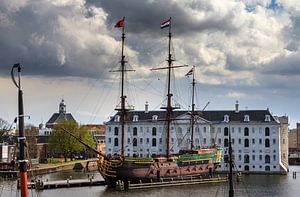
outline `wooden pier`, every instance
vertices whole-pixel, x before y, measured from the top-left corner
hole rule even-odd
[[[63,180],[49,181],[45,181],[37,180],[36,182],[32,182],[28,183],[28,188],[31,189],[42,190],[46,189],[65,188],[76,187],[95,186],[106,185],[105,181],[102,179],[96,179],[91,178],[87,179],[71,179]]]
[[[166,178],[161,178],[160,181],[156,181],[144,182],[141,181],[133,183],[129,181],[126,184],[122,181],[117,181],[116,188],[117,191],[130,190],[140,189],[155,188],[163,187],[180,186],[188,185],[203,184],[207,184],[227,182],[229,177],[225,176],[218,176],[211,178],[204,177],[198,176],[199,177],[192,176],[188,177]],[[31,189],[42,190],[46,189],[67,188],[75,187],[96,186],[102,186],[106,185],[105,181],[101,178],[92,179],[94,178],[90,178],[86,179],[72,179],[62,180],[46,181],[36,180],[38,181],[28,183],[28,188]]]

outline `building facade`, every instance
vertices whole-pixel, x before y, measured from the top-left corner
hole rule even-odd
[[[289,148],[289,152],[291,153],[295,153],[299,152],[300,148],[300,123],[297,123],[296,126],[298,126],[294,129],[291,129],[288,134]]]
[[[51,134],[53,130],[54,125],[58,124],[59,122],[66,121],[72,121],[77,122],[71,113],[67,113],[66,109],[66,105],[63,99],[62,99],[58,107],[58,113],[53,113],[53,114],[46,123],[45,125],[41,123],[39,126],[39,130],[38,131],[36,148],[37,156],[39,159],[43,159],[49,157],[51,152],[48,141]]]
[[[196,121],[194,132],[194,145],[197,147],[210,147],[213,145],[224,147],[224,154],[226,155],[229,142],[229,132],[231,132],[233,148],[233,154],[234,160],[237,170],[249,172],[271,172],[286,173],[288,169],[287,160],[288,153],[285,143],[287,143],[287,117],[275,117],[267,110],[251,110],[239,111],[237,103],[235,110],[229,111],[199,111]],[[149,157],[153,155],[162,155],[166,154],[166,132],[165,121],[166,111],[129,111],[126,116],[125,139],[125,147],[124,154],[127,156],[132,156]],[[186,111],[174,111],[172,114],[172,123],[170,137],[170,151],[173,155],[183,149],[189,149],[191,140],[190,112]],[[120,115],[119,112],[106,123],[106,154],[119,154],[121,147],[121,136]],[[228,165],[224,160],[221,166],[221,170],[228,170]],[[279,122],[285,120],[285,122]]]
[[[97,145],[97,150],[101,152],[105,153],[106,149],[105,138],[105,125],[99,124],[88,124],[84,126],[86,126],[89,132],[95,141]]]

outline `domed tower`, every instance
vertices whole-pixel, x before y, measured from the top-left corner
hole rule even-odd
[[[65,105],[64,100],[63,98],[59,105],[59,113],[61,113],[65,114],[66,112],[66,103]]]

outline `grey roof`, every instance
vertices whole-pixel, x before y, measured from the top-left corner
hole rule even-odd
[[[272,115],[269,110],[244,110],[237,112],[233,110],[219,110],[217,111],[197,111],[196,113],[202,118],[208,121],[213,122],[220,122],[224,121],[224,116],[228,114],[230,122],[231,121],[240,122],[244,122],[244,117],[245,115],[249,115],[250,123],[251,121],[260,122],[265,122],[265,115],[270,115],[270,121],[273,122],[277,122]],[[166,111],[158,110],[160,111],[150,111],[146,114],[145,111],[131,111],[127,112],[126,121],[129,122],[133,120],[133,116],[136,115],[138,116],[138,121],[152,121],[153,114],[158,116],[158,120],[165,120],[166,116]],[[190,112],[191,111],[182,110],[178,111],[173,111],[172,116],[173,119],[185,114],[189,114]],[[113,122],[116,115],[120,115],[120,112],[117,112],[114,117],[111,118],[109,122]]]
[[[51,117],[46,124],[47,125],[55,124],[62,121],[73,121],[77,122],[76,121],[72,115],[71,113],[54,113]]]

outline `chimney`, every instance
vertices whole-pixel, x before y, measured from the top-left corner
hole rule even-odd
[[[235,113],[239,113],[239,103],[240,102],[236,101],[235,108]]]
[[[148,108],[149,106],[148,101],[146,101],[145,106],[145,113],[149,113],[149,109]]]

